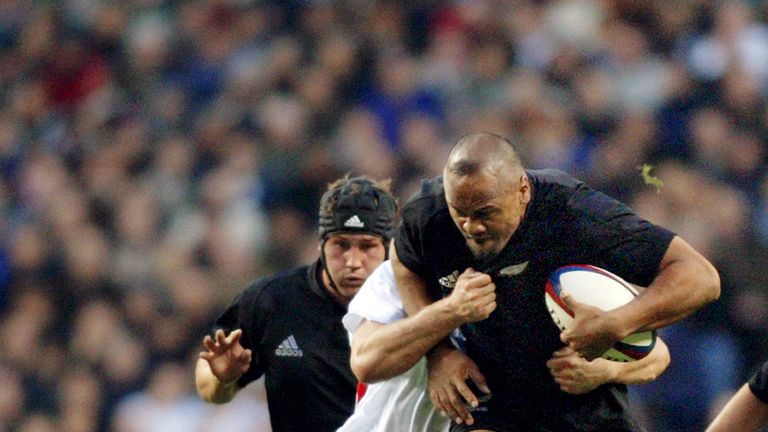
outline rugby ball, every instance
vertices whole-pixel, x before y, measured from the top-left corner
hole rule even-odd
[[[575,301],[593,306],[608,311],[622,306],[633,300],[638,294],[637,289],[618,276],[604,269],[589,265],[569,265],[560,268],[551,274],[547,280],[545,290],[545,300],[547,308],[554,322],[561,331],[569,328],[573,320],[573,313],[565,304],[559,295],[564,291],[569,292]],[[601,356],[609,360],[621,362],[630,362],[643,358],[653,349],[656,339],[656,332],[652,330],[632,334],[618,342]]]

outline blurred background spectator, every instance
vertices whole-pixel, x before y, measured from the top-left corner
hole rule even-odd
[[[316,202],[328,182],[347,172],[391,178],[403,201],[421,178],[438,174],[452,142],[466,132],[484,130],[520,138],[520,150],[531,167],[560,167],[633,206],[641,215],[677,231],[718,265],[723,281],[722,300],[663,332],[674,357],[669,371],[657,382],[633,389],[632,400],[651,431],[702,431],[713,412],[768,356],[768,53],[768,3],[760,1],[658,0],[281,1],[220,0],[52,1],[0,0],[0,347],[0,431],[164,431],[268,431],[264,392],[256,385],[234,402],[244,408],[206,406],[194,395],[192,367],[210,322],[251,279],[295,266],[316,255]],[[638,166],[653,164],[662,187],[644,184]]]

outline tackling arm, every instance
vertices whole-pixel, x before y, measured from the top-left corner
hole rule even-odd
[[[590,391],[601,385],[609,382],[628,385],[635,384],[641,384],[653,381],[665,371],[670,362],[670,356],[668,348],[661,339],[657,338],[655,347],[645,358],[632,362],[617,362],[599,358],[589,361],[577,355],[574,351],[567,347],[557,351],[547,363],[550,372],[563,391],[574,394],[582,394]]]
[[[389,324],[385,324],[364,320],[353,334],[350,365],[356,377],[363,382],[370,383],[391,378],[408,370],[433,347],[450,334],[461,322],[451,312],[445,301],[440,301],[422,309],[411,317]]]
[[[608,366],[616,369],[611,382],[630,385],[635,384],[643,384],[656,380],[668,367],[671,360],[669,349],[662,339],[657,338],[656,343],[652,351],[645,357],[633,362],[614,362],[600,358],[594,360],[597,361],[612,363]]]
[[[431,304],[427,302],[428,297],[419,276],[407,269],[397,258],[395,251],[392,255],[392,265],[396,283],[405,307],[405,296],[416,300],[411,302],[411,315],[404,319],[386,325],[368,321],[363,322],[355,332],[352,342],[351,367],[358,379],[365,382],[372,382],[392,377],[406,371],[431,349],[442,341],[456,328],[465,323],[478,321],[486,318],[495,308],[495,286],[488,275],[468,269],[461,274],[451,295]],[[404,285],[399,282],[405,280]]]

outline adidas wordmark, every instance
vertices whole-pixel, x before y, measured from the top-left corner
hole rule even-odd
[[[291,335],[287,338],[276,348],[275,353],[276,356],[289,357],[303,357],[303,351],[299,348],[294,336],[295,335]]]

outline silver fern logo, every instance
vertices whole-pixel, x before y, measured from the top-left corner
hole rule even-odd
[[[503,268],[499,271],[499,275],[503,277],[507,277],[514,276],[521,274],[527,267],[530,261],[525,261],[525,262],[508,266]]]

